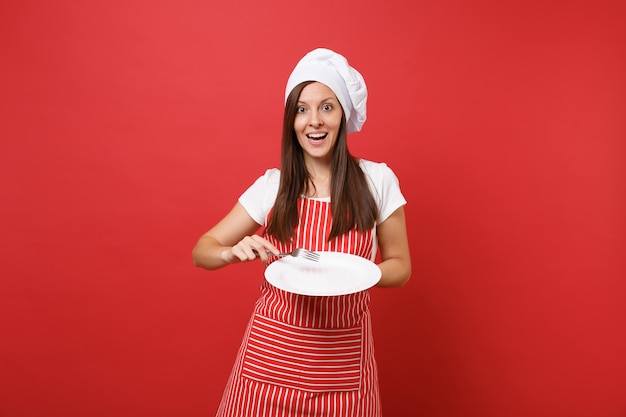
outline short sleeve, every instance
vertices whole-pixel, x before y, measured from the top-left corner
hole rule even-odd
[[[401,191],[399,181],[394,172],[384,163],[377,163],[365,160],[361,160],[361,166],[368,179],[371,191],[377,203],[379,211],[379,217],[376,222],[381,223],[387,219],[391,214],[399,208],[407,204],[407,202]]]
[[[238,201],[244,208],[254,221],[260,225],[264,225],[268,214],[274,204],[277,195],[280,179],[280,171],[275,168],[268,170],[260,177],[239,197]]]

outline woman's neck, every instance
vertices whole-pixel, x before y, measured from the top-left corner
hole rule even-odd
[[[306,187],[304,193],[306,196],[319,198],[330,197],[331,187],[331,169],[330,164],[321,164],[307,164],[307,170],[309,175],[309,179]]]

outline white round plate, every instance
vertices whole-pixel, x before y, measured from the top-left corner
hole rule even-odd
[[[337,252],[316,252],[321,255],[319,261],[317,262],[298,257],[286,256],[270,264],[265,271],[265,277],[268,282],[278,288],[292,293],[315,296],[334,296],[355,293],[369,288],[375,285],[381,278],[381,272],[377,265],[363,257]]]

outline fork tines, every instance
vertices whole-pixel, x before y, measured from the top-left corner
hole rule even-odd
[[[316,262],[318,262],[320,258],[320,254],[318,253],[303,249],[299,248],[297,248],[292,252],[292,256],[300,257],[309,260]]]

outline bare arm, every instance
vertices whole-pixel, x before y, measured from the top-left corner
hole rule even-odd
[[[259,236],[254,234],[260,227],[250,216],[238,201],[231,211],[219,222],[199,239],[192,251],[192,257],[195,266],[211,270],[220,268],[232,263],[250,261],[258,258],[265,264],[268,259],[267,252],[278,253],[278,249],[268,241]]]
[[[382,287],[398,287],[402,286],[409,280],[411,273],[411,263],[405,217],[404,208],[400,207],[383,222],[377,226],[377,235],[381,253],[381,261],[378,265],[382,272],[382,276],[377,286]]]

